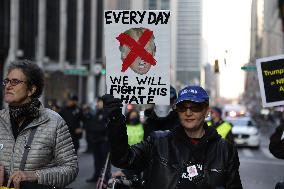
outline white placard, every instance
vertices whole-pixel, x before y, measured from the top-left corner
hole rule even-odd
[[[154,104],[168,105],[170,102],[170,54],[171,49],[170,22],[170,11],[126,10],[105,10],[105,20],[104,24],[105,30],[105,43],[106,65],[106,77],[107,93],[112,94],[117,98],[121,98],[124,104]]]

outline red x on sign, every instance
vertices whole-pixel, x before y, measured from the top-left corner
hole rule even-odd
[[[128,68],[135,60],[138,56],[139,57],[146,62],[150,63],[152,65],[156,65],[156,61],[152,55],[144,49],[145,46],[151,38],[153,34],[153,31],[151,31],[148,29],[147,28],[137,42],[136,41],[128,35],[124,33],[122,33],[116,38],[120,43],[121,47],[123,45],[127,45],[130,50],[130,51],[127,56],[123,62],[122,67],[122,72],[125,72]]]

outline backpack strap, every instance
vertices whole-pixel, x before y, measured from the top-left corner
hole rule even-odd
[[[24,148],[25,148],[24,151],[21,161],[20,166],[20,170],[23,171],[25,167],[26,162],[28,154],[31,148],[31,144],[33,140],[37,127],[33,127],[31,130],[31,132],[29,136],[28,140]]]

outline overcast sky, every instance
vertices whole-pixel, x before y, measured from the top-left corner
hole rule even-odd
[[[240,68],[241,66],[249,61],[250,43],[250,26],[251,20],[250,16],[251,8],[251,0],[204,0],[203,6],[204,10],[203,11],[204,15],[203,20],[203,36],[208,46],[208,59],[209,63],[213,64],[215,59],[219,59],[220,69],[220,96],[227,98],[235,98],[243,93],[244,83],[244,72]],[[227,63],[225,66],[224,62],[225,57]]]

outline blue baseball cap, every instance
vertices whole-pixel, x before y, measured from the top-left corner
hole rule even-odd
[[[209,97],[207,93],[202,87],[198,86],[188,86],[179,91],[178,96],[176,103],[177,104],[184,101],[190,101],[199,103],[208,102],[209,102]]]

